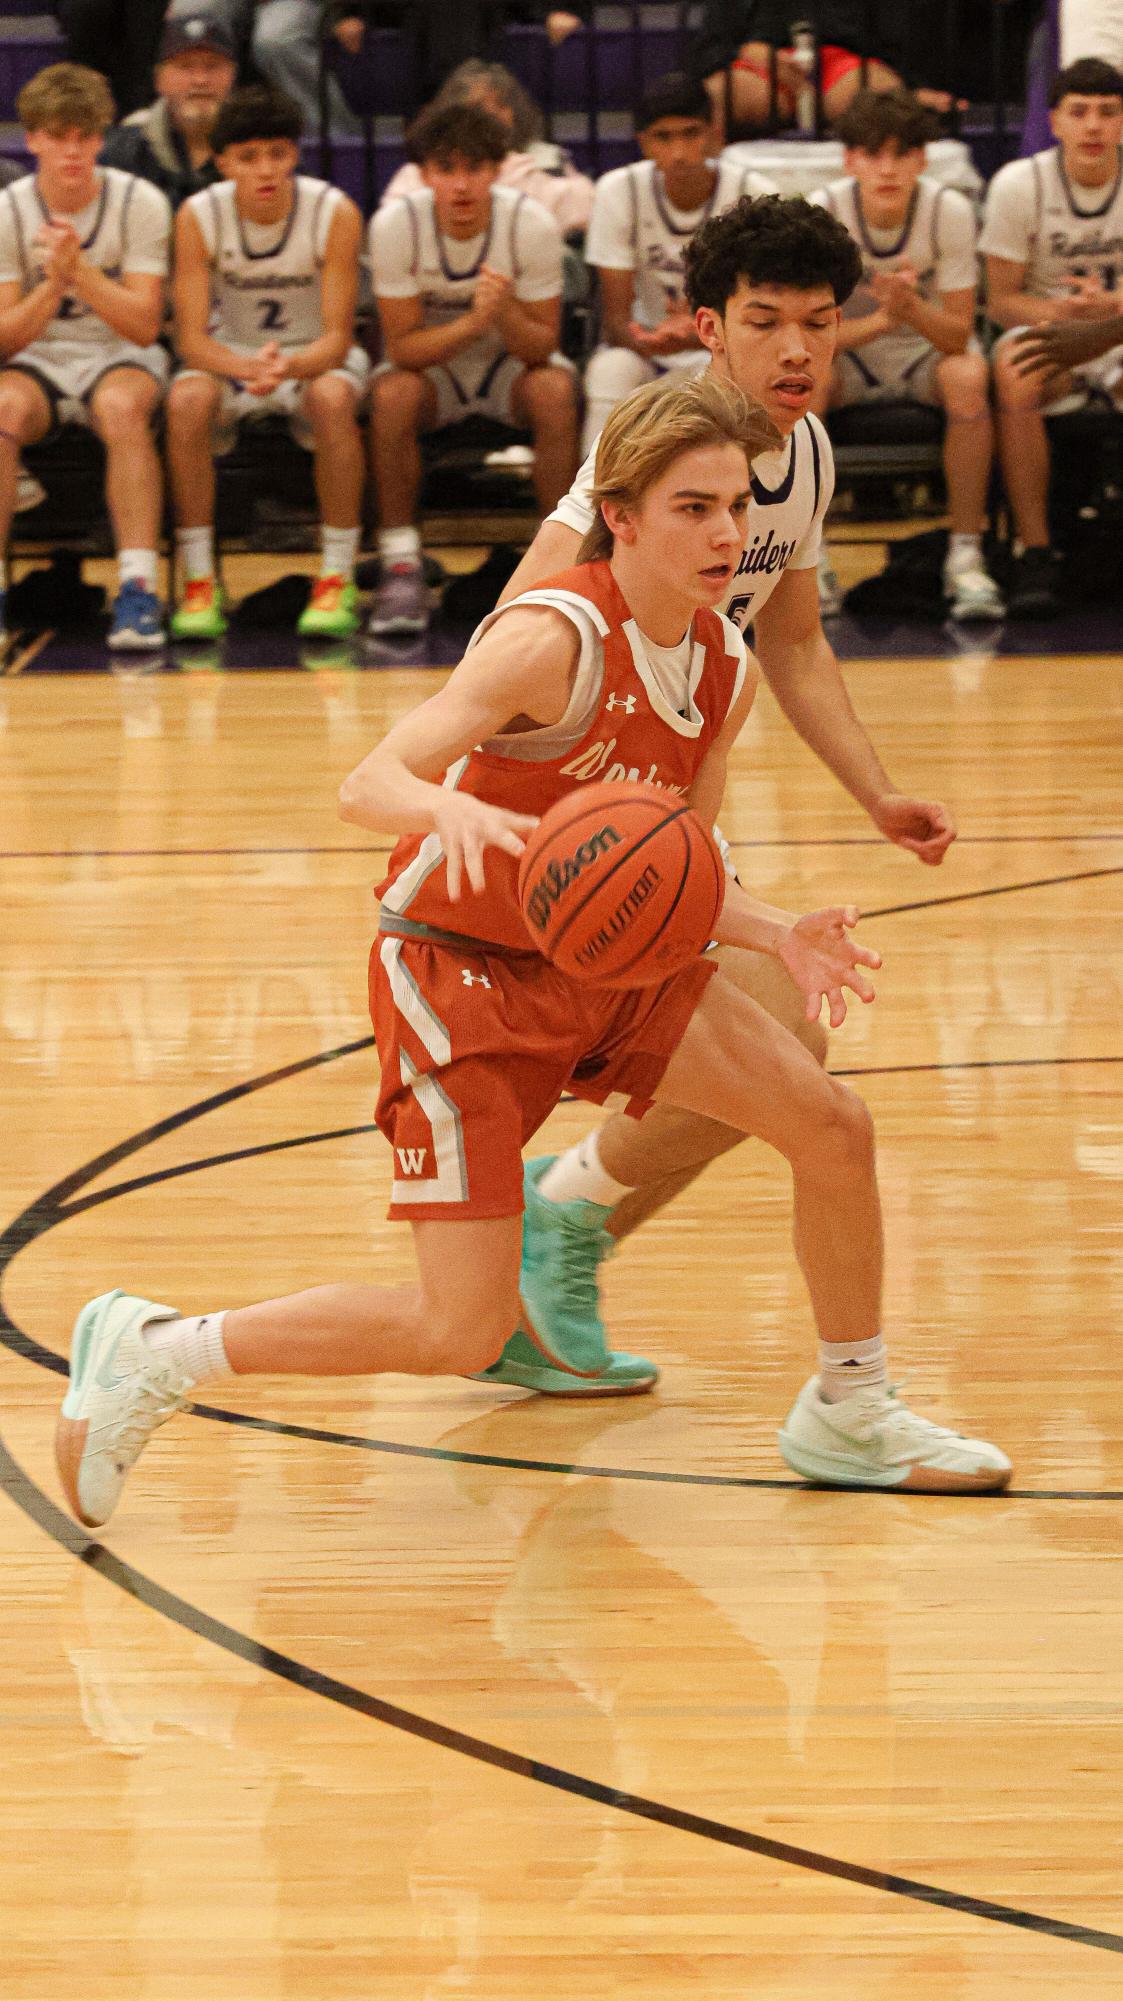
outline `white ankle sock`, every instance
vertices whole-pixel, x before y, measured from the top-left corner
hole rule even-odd
[[[628,1186],[615,1180],[601,1165],[599,1154],[599,1133],[593,1132],[558,1158],[547,1171],[538,1185],[538,1192],[547,1200],[561,1203],[577,1200],[586,1200],[610,1209],[632,1191]]]
[[[213,576],[215,568],[214,533],[210,526],[176,530],[176,544],[186,581],[193,582]]]
[[[884,1387],[888,1380],[887,1349],[881,1333],[869,1339],[853,1343],[819,1342],[819,1392],[825,1402],[836,1403],[861,1390]]]
[[[161,1354],[195,1384],[232,1377],[235,1373],[227,1357],[223,1337],[225,1311],[150,1323],[144,1330],[144,1338],[155,1353]]]
[[[324,576],[341,576],[346,580],[350,579],[354,570],[359,546],[360,532],[359,527],[343,529],[322,526],[321,531],[322,565],[320,573]]]
[[[408,564],[419,568],[421,561],[421,547],[419,531],[415,526],[380,529],[378,535],[378,548],[383,565],[387,568],[397,564]]]
[[[158,570],[158,558],[155,550],[143,549],[120,549],[117,554],[119,581],[122,586],[129,581],[137,581],[149,592],[156,593]]]
[[[981,535],[955,532],[950,535],[946,563],[947,570],[951,571],[980,564],[982,560],[982,548]]]

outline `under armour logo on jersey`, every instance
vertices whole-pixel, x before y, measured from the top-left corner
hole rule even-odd
[[[462,982],[467,988],[477,983],[491,991],[491,983],[489,977],[485,974],[474,974],[467,968],[462,968]]]
[[[623,709],[628,716],[633,714],[637,705],[637,698],[633,694],[622,697],[612,694],[608,698],[605,704],[606,710],[611,711],[617,708]]]
[[[400,1147],[395,1149],[402,1174],[406,1176],[423,1174],[427,1157],[427,1149],[423,1147],[411,1148]]]

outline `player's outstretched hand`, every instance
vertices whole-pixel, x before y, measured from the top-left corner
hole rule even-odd
[[[784,936],[777,955],[806,1001],[806,1017],[811,1023],[818,1020],[824,999],[828,1002],[830,1026],[837,1029],[845,1020],[847,1009],[844,988],[868,1004],[875,998],[873,988],[858,969],[863,966],[875,970],[882,964],[880,953],[854,943],[847,934],[858,923],[859,911],[854,905],[821,910],[800,918]]]
[[[487,848],[496,847],[515,857],[522,855],[528,836],[537,824],[536,817],[512,812],[486,803],[470,795],[451,792],[440,803],[434,813],[435,828],[445,852],[448,889],[451,901],[459,900],[465,876],[472,891],[481,892],[485,886],[484,855]]]
[[[1117,314],[1113,319],[1056,321],[1038,324],[1019,333],[1012,344],[1014,365],[1020,373],[1028,375],[1063,373],[1074,367],[1098,358],[1123,341],[1123,315]]]
[[[915,854],[927,865],[938,866],[958,833],[949,810],[940,802],[920,800],[890,792],[877,800],[870,812],[874,822],[887,839]]]

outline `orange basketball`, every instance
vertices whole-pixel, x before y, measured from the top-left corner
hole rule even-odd
[[[548,810],[530,837],[520,862],[518,895],[532,942],[554,966],[577,980],[600,985],[634,988],[659,983],[695,959],[712,936],[723,903],[726,877],[716,842],[695,813],[676,795],[646,783],[609,783],[583,786]]]

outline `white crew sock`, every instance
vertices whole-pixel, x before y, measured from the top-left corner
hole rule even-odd
[[[982,559],[981,535],[956,532],[950,535],[946,564],[946,568],[950,571],[981,565]]]
[[[321,528],[322,563],[321,576],[342,576],[346,581],[352,577],[357,557],[360,535],[359,527],[343,529],[329,527],[325,525]]]
[[[584,1199],[610,1210],[633,1190],[614,1179],[602,1166],[599,1155],[599,1132],[593,1132],[556,1159],[538,1184],[538,1192],[545,1200],[561,1203]]]
[[[419,530],[414,526],[379,529],[378,535],[378,547],[383,566],[388,569],[396,565],[421,566],[421,546]]]
[[[819,1394],[826,1403],[837,1403],[859,1391],[886,1387],[888,1380],[887,1351],[883,1336],[879,1333],[872,1338],[854,1343],[819,1342]]]
[[[655,365],[629,347],[597,347],[590,356],[585,371],[585,421],[581,434],[581,449],[587,458],[618,403],[644,382],[653,382],[659,371]]]
[[[210,525],[176,530],[177,549],[187,583],[213,577],[215,570],[214,532]]]
[[[195,1384],[232,1377],[235,1373],[227,1357],[223,1337],[225,1311],[149,1323],[144,1330],[144,1337],[153,1352],[162,1355]]]
[[[117,556],[119,580],[121,587],[130,581],[137,581],[148,591],[155,594],[157,585],[158,559],[156,551],[148,549],[120,549]]]

